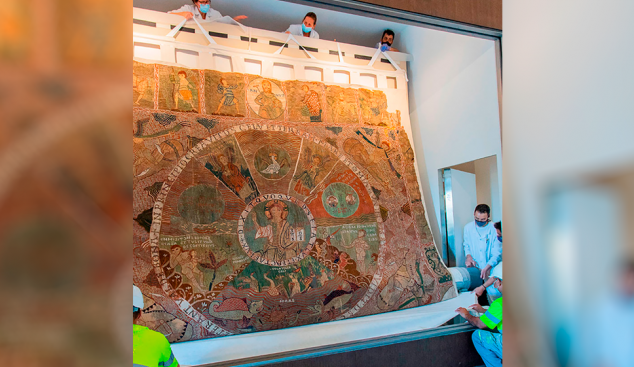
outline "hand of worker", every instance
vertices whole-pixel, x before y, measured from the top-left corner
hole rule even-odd
[[[477,304],[474,304],[470,306],[470,308],[480,313],[484,313],[487,311],[481,305]]]
[[[464,318],[467,318],[467,314],[468,316],[469,314],[468,310],[462,307],[460,307],[454,311],[456,311],[458,313]]]
[[[466,259],[465,264],[467,267],[476,267],[477,265],[473,259],[471,255],[467,255]]]
[[[181,15],[187,19],[187,20],[191,20],[193,17],[194,16],[193,13],[189,12],[181,12],[183,13],[178,13]]]
[[[245,19],[246,19],[249,17],[245,15],[240,15],[238,16],[237,16],[233,18],[235,21],[239,21]]]
[[[491,268],[491,266],[489,265],[485,266],[481,271],[480,278],[484,280],[485,280],[488,278]]]
[[[472,292],[478,297],[482,296],[486,288],[483,286],[477,286]]]

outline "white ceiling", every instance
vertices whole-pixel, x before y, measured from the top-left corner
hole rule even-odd
[[[378,42],[384,29],[389,28],[396,32],[397,36],[394,45],[402,51],[407,52],[402,46],[398,34],[403,31],[409,26],[387,21],[301,5],[278,0],[211,0],[211,7],[226,15],[234,17],[238,15],[246,15],[250,18],[241,21],[244,25],[256,28],[278,31],[285,31],[289,24],[299,24],[307,12],[312,11],[316,13],[318,18],[316,29],[321,39],[336,40],[340,42],[372,47]],[[185,4],[191,4],[190,0],[133,0],[133,6],[165,12],[176,9]]]

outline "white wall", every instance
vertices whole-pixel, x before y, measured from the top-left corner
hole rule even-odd
[[[456,266],[465,266],[466,257],[464,253],[463,242],[463,229],[465,225],[473,220],[473,208],[477,205],[476,196],[476,175],[458,170],[451,169],[451,176],[453,211],[454,237],[453,245],[449,244],[450,250],[453,254]]]
[[[602,2],[601,7],[578,7],[570,0],[550,5],[547,12],[543,12],[539,3],[523,2],[505,4],[505,24],[517,22],[525,26],[511,26],[504,34],[505,63],[504,118],[505,157],[509,166],[505,176],[515,207],[512,219],[517,223],[528,221],[532,217],[546,214],[544,189],[565,178],[586,177],[601,174],[609,174],[623,167],[631,167],[634,160],[634,67],[634,49],[632,45],[634,2],[613,0]],[[544,262],[550,254],[543,246],[545,236],[543,223],[536,221],[529,231],[519,227],[514,254],[526,260],[518,264],[536,277],[544,276]],[[544,25],[535,29],[523,23],[526,18]],[[587,26],[589,18],[594,22],[592,27]],[[597,228],[591,224],[586,230]]]
[[[440,229],[440,204],[439,169],[489,156],[496,155],[498,172],[502,172],[501,145],[495,50],[493,41],[414,27],[409,27],[402,35],[404,46],[413,58],[409,68],[410,117],[419,172],[422,181],[430,184],[422,184],[432,232],[437,243],[441,243]],[[496,185],[501,188],[501,174]],[[497,201],[501,202],[501,189]]]
[[[634,2],[625,0],[605,0],[598,2],[571,0],[553,1],[531,0],[504,0],[504,101],[505,193],[505,204],[514,203],[505,208],[505,260],[511,276],[505,278],[508,289],[515,289],[504,305],[522,317],[509,321],[509,330],[522,330],[522,355],[531,358],[526,365],[553,366],[556,359],[549,351],[573,350],[579,353],[569,359],[569,365],[579,365],[597,345],[591,345],[579,350],[578,329],[568,329],[570,310],[551,294],[566,293],[571,287],[582,286],[581,297],[571,294],[572,303],[581,305],[596,297],[593,286],[582,283],[582,279],[570,279],[566,282],[553,282],[562,271],[590,273],[605,286],[617,283],[596,265],[620,250],[618,240],[611,238],[616,230],[605,224],[606,214],[613,210],[591,191],[578,195],[571,189],[577,186],[583,188],[592,177],[624,174],[634,166],[634,50],[632,46]],[[560,204],[573,219],[561,234],[548,233],[551,218],[558,213],[552,211],[553,198],[548,197],[549,191],[562,184],[566,181],[572,200]],[[591,237],[599,248],[591,252],[593,258],[591,262],[577,261],[570,254],[585,252],[586,239]],[[619,337],[612,330],[608,336],[595,331],[592,336],[599,338]],[[568,343],[560,348],[547,343],[560,339]],[[619,223],[616,215],[612,222],[631,229],[632,223]],[[591,316],[601,315],[601,310],[593,309]],[[625,350],[613,347],[612,355]],[[579,320],[589,320],[581,317],[572,321],[580,325]],[[599,323],[585,322],[591,327]],[[509,354],[508,363],[514,363]]]
[[[490,206],[492,213],[491,212],[492,221],[496,222],[502,220],[502,207],[499,182],[500,178],[498,172],[497,155],[474,161],[477,193],[477,200],[478,204],[486,204]]]

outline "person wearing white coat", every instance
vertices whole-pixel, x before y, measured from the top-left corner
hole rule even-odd
[[[464,227],[463,242],[463,246],[466,257],[465,265],[468,267],[477,267],[480,271],[480,276],[483,280],[487,278],[491,269],[497,265],[502,259],[502,243],[498,240],[496,230],[490,220],[490,209],[488,205],[484,204],[480,204],[476,206],[474,213],[474,221],[470,222]]]
[[[301,36],[319,39],[319,35],[314,29],[316,25],[317,21],[317,17],[315,13],[310,12],[305,15],[302,24],[298,24],[290,25],[286,32],[296,36]]]
[[[168,13],[182,16],[189,20],[194,19],[201,23],[218,21],[222,23],[232,23],[230,17],[223,17],[221,13],[210,7],[210,0],[192,0],[193,5],[187,4],[182,6],[178,9],[170,11]],[[236,21],[242,20],[248,17],[244,15],[240,15],[232,19]]]

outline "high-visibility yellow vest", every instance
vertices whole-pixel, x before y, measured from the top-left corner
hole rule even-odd
[[[178,363],[172,351],[169,343],[163,334],[151,330],[146,327],[138,325],[133,325],[133,367],[177,367]]]
[[[494,301],[486,312],[486,313],[481,316],[480,319],[485,325],[491,329],[497,328],[500,333],[503,333],[503,296]]]

